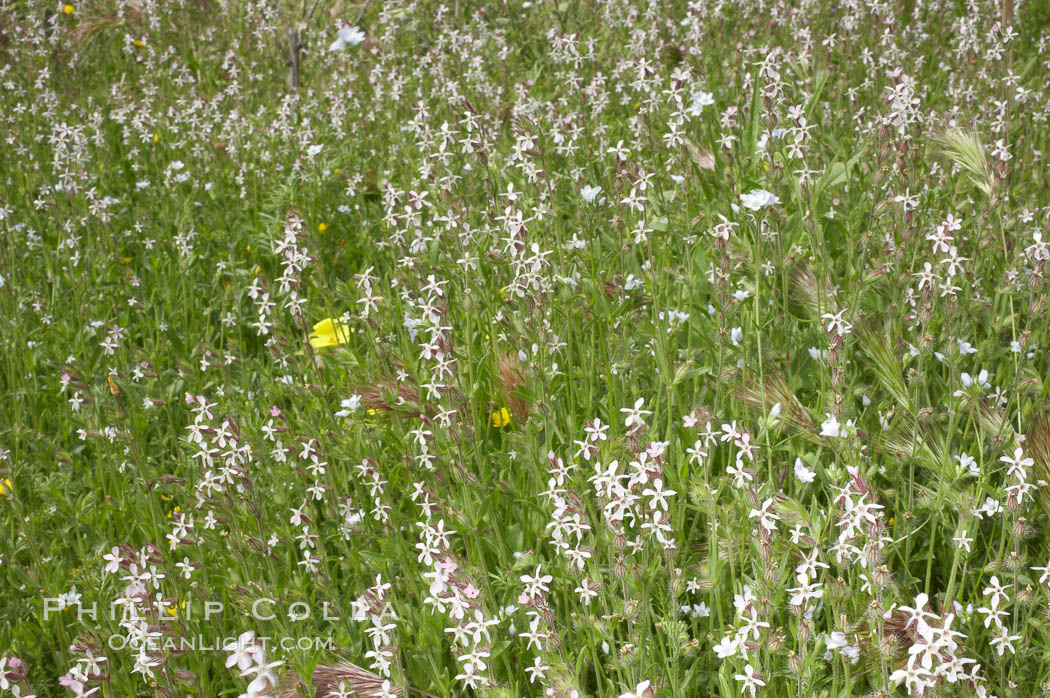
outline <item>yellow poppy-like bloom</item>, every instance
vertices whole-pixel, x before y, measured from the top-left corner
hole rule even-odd
[[[8,478],[4,478],[0,483],[0,495],[4,495],[13,493],[13,486],[12,481]]]
[[[313,334],[310,335],[309,340],[312,347],[317,349],[335,346],[347,342],[349,338],[349,329],[346,324],[335,318],[326,318],[313,326]]]
[[[65,4],[63,8],[64,13],[67,15],[73,14],[75,12],[75,8],[71,5],[69,4]]]
[[[491,422],[494,427],[501,428],[508,426],[511,422],[511,416],[507,408],[505,406],[499,410],[492,413],[491,416]]]

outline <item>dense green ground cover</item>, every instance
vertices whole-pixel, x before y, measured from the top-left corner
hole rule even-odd
[[[0,696],[576,696],[609,697],[941,695],[1037,696],[1049,680],[1050,438],[1047,305],[1050,16],[1038,0],[467,2],[92,0],[72,5],[0,0],[0,600]]]

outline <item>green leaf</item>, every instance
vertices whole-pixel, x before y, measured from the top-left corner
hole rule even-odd
[[[684,382],[692,380],[698,377],[710,374],[713,370],[708,366],[696,367],[690,359],[677,367],[674,377],[672,381],[672,385],[677,385]]]
[[[745,159],[754,156],[757,146],[758,138],[761,128],[761,119],[762,115],[761,104],[761,89],[760,91],[761,78],[760,74],[756,72],[753,83],[750,112],[750,119],[745,143],[746,149],[742,154]]]

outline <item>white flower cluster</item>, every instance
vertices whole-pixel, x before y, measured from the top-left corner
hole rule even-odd
[[[240,671],[242,677],[252,676],[245,693],[241,694],[239,698],[271,698],[279,680],[272,670],[284,664],[283,661],[267,662],[265,648],[262,643],[256,642],[254,631],[249,630],[241,634],[235,641],[225,645],[223,649],[231,653],[226,662],[227,668],[236,666]]]
[[[383,677],[389,678],[395,654],[393,639],[398,618],[391,603],[387,601],[387,593],[392,584],[382,582],[382,575],[377,575],[375,584],[367,590],[351,604],[353,621],[361,623],[367,621],[371,624],[364,630],[372,641],[373,648],[364,654],[371,660],[370,668]]]

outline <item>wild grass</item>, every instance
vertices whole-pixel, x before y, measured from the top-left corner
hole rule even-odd
[[[1039,1],[921,0],[503,2],[212,0],[87,0],[69,5],[0,0],[0,522],[0,696],[536,696],[648,698],[709,696],[1037,696],[1050,686],[1050,486],[1047,289],[1050,29]]]

